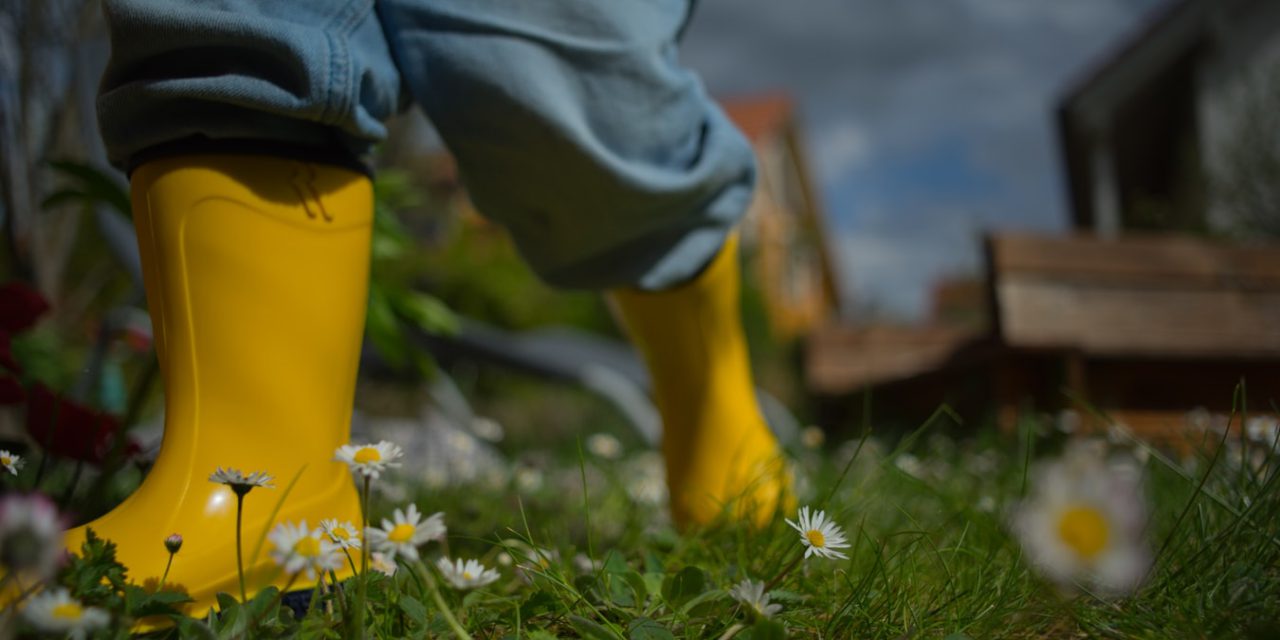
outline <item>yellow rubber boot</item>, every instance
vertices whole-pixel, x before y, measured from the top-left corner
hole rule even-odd
[[[722,514],[763,526],[778,509],[791,505],[790,478],[782,452],[764,420],[756,401],[739,308],[740,277],[737,236],[731,235],[717,256],[696,279],[674,289],[658,292],[619,290],[610,293],[630,336],[644,358],[652,379],[654,395],[664,426],[662,448],[665,459],[673,520],[679,528],[708,524]]]
[[[165,582],[186,590],[196,601],[187,611],[202,616],[220,591],[239,596],[236,547],[237,498],[228,487],[208,481],[218,466],[273,475],[275,489],[255,488],[244,499],[242,537],[248,596],[270,584],[284,588],[289,579],[272,563],[264,534],[277,523],[306,520],[311,527],[328,517],[360,525],[360,507],[354,483],[346,466],[333,460],[336,448],[347,443],[366,304],[373,197],[370,181],[363,175],[335,167],[267,157],[211,155],[158,160],[139,167],[132,176],[132,201],[148,299],[165,390],[165,430],[158,460],[137,491],[109,514],[67,533],[67,549],[78,553],[86,526],[118,545],[117,555],[136,584],[160,579],[168,559],[163,539],[174,532],[185,538]],[[297,482],[273,518],[272,513],[293,478]],[[290,588],[310,587],[303,575]]]

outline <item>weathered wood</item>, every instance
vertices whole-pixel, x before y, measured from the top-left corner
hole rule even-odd
[[[806,376],[809,389],[819,393],[841,393],[871,385],[907,378],[942,367],[954,358],[958,350],[971,343],[978,337],[975,331],[938,327],[930,328],[878,327],[860,328],[830,326],[815,332],[807,340]]]
[[[1090,356],[1200,356],[1273,357],[1280,354],[1280,248],[1227,247],[1185,238],[1103,241],[1084,237],[1050,238],[1019,236],[995,236],[989,246],[998,327],[1002,341],[1011,347],[1077,349]]]
[[[1174,285],[1183,288],[1209,287],[1216,288],[1280,290],[1280,247],[1227,245],[1181,236],[1127,236],[1122,239],[1105,240],[1090,236],[1036,236],[1016,234],[1000,234],[990,237],[991,267],[997,275],[1039,276],[1053,280],[1083,281],[1126,286],[1140,285],[1149,286]]]

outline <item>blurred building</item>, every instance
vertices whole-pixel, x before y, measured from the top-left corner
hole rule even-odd
[[[1242,218],[1258,213],[1239,208],[1270,207],[1263,215],[1280,218],[1280,185],[1275,166],[1263,167],[1267,160],[1280,163],[1280,4],[1271,0],[1179,0],[1169,5],[1070,88],[1058,107],[1057,118],[1074,226],[1110,237],[1128,231],[1233,232]],[[1266,203],[1241,203],[1238,196],[1261,189],[1269,197]]]
[[[1076,410],[1086,428],[1103,426],[1101,414],[1150,438],[1182,437],[1192,416],[1231,413],[1236,385],[1245,381],[1249,407],[1273,407],[1280,398],[1280,245],[1258,242],[1280,234],[1266,227],[1280,212],[1280,3],[1261,0],[1182,0],[1168,5],[1067,91],[1057,110],[1074,233],[1057,237],[999,233],[987,237],[984,282],[939,282],[928,327],[833,327],[815,334],[807,346],[806,372],[809,388],[823,400],[829,422],[853,421],[869,396],[878,415],[915,425],[944,402],[984,424],[986,412],[1001,426],[1012,429],[1026,415]],[[1248,245],[1226,241],[1229,236],[1246,236]]]
[[[808,333],[837,314],[836,277],[828,247],[824,216],[809,173],[807,157],[792,101],[781,93],[724,100],[722,104],[728,115],[750,139],[757,156],[759,184],[742,230],[743,244],[764,300],[773,336],[785,341]]]

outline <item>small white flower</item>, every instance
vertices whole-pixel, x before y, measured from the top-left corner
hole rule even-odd
[[[1153,560],[1142,535],[1147,519],[1147,509],[1143,495],[1140,470],[1131,463],[1107,461],[1095,445],[1076,443],[1069,447],[1061,459],[1039,465],[1035,470],[1033,492],[1014,512],[1011,525],[1030,561],[1056,583],[1066,587],[1078,582],[1090,583],[1101,595],[1117,595],[1137,590]]]
[[[362,545],[358,529],[351,522],[340,522],[335,519],[325,519],[321,521],[320,526],[329,540],[340,549],[360,549]]]
[[[106,626],[111,618],[106,611],[93,607],[86,607],[71,596],[66,588],[57,588],[31,597],[22,611],[24,617],[32,624],[43,632],[54,634],[63,634],[67,637],[77,640],[83,639],[89,634]]]
[[[477,436],[489,442],[500,442],[505,436],[505,431],[501,424],[490,418],[478,416],[471,421],[472,432]]]
[[[1248,419],[1245,426],[1246,435],[1251,440],[1269,449],[1277,445],[1277,440],[1280,436],[1280,422],[1273,418],[1265,416],[1256,416]],[[0,462],[4,461],[3,454],[6,452],[0,452]]]
[[[4,570],[22,574],[26,579],[42,580],[51,576],[57,569],[63,550],[63,534],[64,524],[52,502],[40,494],[12,494],[0,499],[0,565]]]
[[[668,500],[665,463],[660,453],[650,451],[637,454],[625,463],[624,475],[627,479],[625,489],[630,498],[637,503],[656,507],[664,505]]]
[[[798,522],[785,521],[800,533],[803,544],[807,547],[804,557],[808,558],[812,555],[819,555],[826,558],[848,559],[846,555],[836,550],[849,547],[845,535],[838,525],[827,519],[825,513],[820,510],[814,512],[811,517],[809,506],[800,508]]]
[[[388,556],[380,552],[371,552],[369,560],[369,564],[370,568],[383,574],[389,577],[394,576],[398,568],[393,558],[388,558]]]
[[[782,609],[781,604],[771,604],[769,595],[764,592],[764,583],[752,581],[748,578],[743,580],[730,591],[730,595],[735,599],[753,609],[757,615],[766,618],[771,617]]]
[[[395,444],[384,440],[375,444],[355,445],[343,445],[336,451],[335,459],[347,464],[353,472],[359,473],[368,478],[377,479],[384,470],[391,468],[397,468],[401,466],[397,460],[403,456],[401,448]]]
[[[513,475],[517,490],[525,495],[539,491],[544,486],[544,479],[542,471],[535,467],[523,465],[519,465],[516,469]]]
[[[996,502],[993,496],[988,494],[985,494],[980,497],[975,506],[978,511],[989,513],[993,513],[996,509]]]
[[[476,560],[470,559],[465,561],[458,559],[452,562],[447,557],[440,557],[436,565],[444,577],[451,585],[460,590],[466,590],[485,586],[497,580],[501,576],[496,570],[486,568]]]
[[[380,528],[369,527],[366,532],[366,537],[372,549],[385,553],[392,562],[397,555],[403,555],[411,559],[418,559],[418,547],[430,541],[443,539],[447,531],[443,521],[443,513],[436,512],[424,521],[415,504],[410,504],[407,510],[396,509],[393,514],[393,520],[383,519]]]
[[[555,564],[560,562],[560,555],[558,551],[533,547],[522,547],[517,549],[519,562],[515,565],[522,571],[536,573],[546,571]]]
[[[298,524],[282,523],[272,530],[269,537],[274,546],[272,556],[284,569],[286,573],[291,575],[305,571],[309,579],[315,579],[316,574],[339,568],[343,562],[338,546],[326,539],[321,529],[309,529],[305,520]]]
[[[916,456],[908,452],[902,452],[895,460],[895,466],[902,471],[918,479],[923,480],[928,478],[929,470],[922,461]]]
[[[812,425],[802,429],[800,436],[800,442],[806,448],[815,450],[821,448],[826,442],[825,431],[820,427]]]
[[[24,463],[21,457],[6,450],[0,450],[0,467],[2,467],[10,473],[16,476]]]
[[[1061,433],[1070,435],[1075,433],[1080,430],[1082,421],[1080,414],[1076,411],[1071,409],[1064,409],[1057,414],[1055,422],[1055,426]]]
[[[579,553],[574,556],[572,561],[575,568],[578,572],[584,574],[598,572],[603,566],[600,560],[594,560],[584,553]]]
[[[227,485],[239,496],[243,496],[256,487],[269,488],[275,488],[271,484],[275,479],[264,471],[255,471],[245,475],[239,469],[218,467],[208,480],[212,482]]]
[[[586,441],[586,447],[593,455],[606,460],[616,460],[622,455],[622,445],[616,437],[606,433],[596,433],[588,437]]]

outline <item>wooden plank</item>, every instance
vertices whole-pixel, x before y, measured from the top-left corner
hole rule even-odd
[[[813,333],[806,343],[806,379],[810,390],[825,394],[845,393],[869,386],[908,378],[939,369],[961,348],[973,342],[980,335],[975,331],[946,328],[922,328],[876,327],[860,329],[829,327]]]
[[[1184,290],[1081,286],[1077,283],[1026,279],[1009,276],[1001,279],[996,286],[1001,337],[1007,345],[1024,348],[1057,348],[1078,349],[1091,356],[1104,355],[1223,355],[1253,357],[1280,355],[1280,292],[1252,293],[1228,290]]]
[[[1089,236],[1053,237],[999,234],[988,239],[994,311],[1002,342],[1017,348],[1077,349],[1087,356],[1189,356],[1274,357],[1280,354],[1280,246],[1250,247],[1229,246],[1181,236],[1144,236],[1105,241]]]
[[[1246,290],[1280,290],[1280,246],[1243,247],[1217,244],[1198,239],[1175,236],[1127,237],[1115,240],[1103,240],[1088,236],[1052,237],[1002,234],[989,238],[991,266],[997,279],[1009,274],[1037,275],[1051,279],[1130,285],[1172,285],[1184,288],[1230,288]]]

